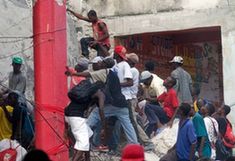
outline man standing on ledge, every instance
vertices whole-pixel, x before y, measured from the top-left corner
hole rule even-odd
[[[174,69],[171,73],[171,77],[175,78],[177,81],[175,86],[174,87],[174,88],[177,93],[177,94],[179,101],[180,105],[182,103],[193,103],[192,98],[191,92],[192,90],[192,79],[189,73],[182,68],[183,62],[183,58],[180,56],[175,56],[170,62],[172,65]]]
[[[110,43],[108,30],[107,26],[102,20],[98,19],[96,12],[94,10],[90,10],[87,15],[87,17],[85,17],[80,14],[76,13],[73,11],[69,9],[66,10],[68,11],[73,14],[73,15],[79,19],[92,23],[93,35],[93,37],[89,37],[83,38],[80,40],[82,51],[82,55],[83,55],[88,58],[89,58],[89,52],[88,48],[89,46],[97,51],[97,56],[101,56],[105,57],[109,55],[108,51],[110,48]]]

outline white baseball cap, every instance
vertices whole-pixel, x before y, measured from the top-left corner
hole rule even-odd
[[[173,63],[178,63],[183,64],[183,58],[180,56],[176,56],[170,61],[168,62]]]
[[[148,71],[144,71],[141,73],[140,80],[142,82],[151,77],[153,75]]]

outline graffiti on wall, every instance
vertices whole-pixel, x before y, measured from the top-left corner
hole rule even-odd
[[[220,101],[220,103],[223,99],[223,94],[222,83],[222,74],[221,69],[222,63],[219,55],[221,55],[220,43],[214,42],[191,43],[187,44],[174,44],[173,38],[169,36],[162,36],[151,34],[144,34],[142,35],[137,35],[125,36],[116,38],[116,44],[121,44],[125,46],[129,52],[134,52],[138,54],[140,58],[140,62],[137,67],[141,70],[145,69],[144,68],[144,63],[149,60],[156,61],[157,67],[154,72],[164,79],[169,76],[172,70],[170,66],[169,61],[176,55],[181,55],[184,59],[184,68],[190,73],[195,84],[197,86],[201,89],[201,96],[209,100]]]

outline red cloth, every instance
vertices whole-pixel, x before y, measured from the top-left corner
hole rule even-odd
[[[100,25],[98,24],[103,23],[107,29],[108,32],[108,30],[107,25],[101,20],[99,19],[96,23],[92,23],[93,35],[94,39],[97,40],[98,38],[103,36],[104,34],[104,32],[100,29]],[[98,42],[101,43],[103,45],[107,45],[108,47],[112,46],[110,45],[110,41],[109,37],[101,41]]]
[[[129,144],[125,146],[122,152],[122,156],[121,161],[144,161],[144,149],[141,145],[137,144]]]
[[[234,148],[235,146],[235,135],[233,133],[232,126],[230,122],[228,122],[230,121],[226,119],[227,122],[225,135],[223,137],[223,142],[226,147],[230,148]]]
[[[71,89],[75,86],[79,84],[81,81],[87,79],[85,77],[79,76],[71,76],[70,85],[69,89],[70,88]],[[75,69],[73,68],[69,68],[70,73],[76,73]]]
[[[166,92],[165,92],[162,94],[157,98],[159,102],[163,102],[163,109],[166,113],[169,118],[172,118],[174,114],[176,109],[179,105],[179,103],[176,92],[172,87],[171,89],[170,89]]]

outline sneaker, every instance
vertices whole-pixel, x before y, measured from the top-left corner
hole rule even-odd
[[[108,146],[102,145],[95,147],[92,148],[92,151],[99,151],[104,152],[108,152],[109,150]]]

